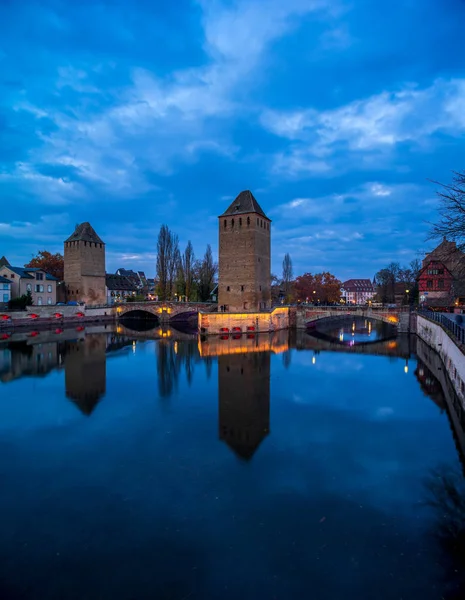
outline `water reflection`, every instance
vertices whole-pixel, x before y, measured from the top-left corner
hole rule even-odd
[[[336,343],[352,346],[356,344],[371,343],[383,340],[387,340],[396,338],[397,334],[396,328],[392,325],[381,321],[363,318],[359,316],[349,317],[344,316],[337,320],[330,320],[324,319],[315,322],[313,327],[308,332],[315,337]]]
[[[224,441],[241,459],[250,460],[263,440],[268,435],[270,428],[270,352],[265,352],[240,353],[222,354],[218,359],[219,434],[219,439]]]

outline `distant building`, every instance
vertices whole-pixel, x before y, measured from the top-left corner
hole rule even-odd
[[[266,215],[251,192],[247,190],[240,193],[225,212],[219,218],[219,261],[218,298],[219,310],[234,312],[251,312],[265,310],[271,308],[271,275],[270,271],[271,251],[270,245],[271,235],[271,221]]]
[[[376,294],[376,288],[370,279],[351,279],[344,282],[341,289],[341,296],[344,302],[348,304],[365,304],[370,301],[373,300]]]
[[[0,276],[0,287],[1,291],[0,300],[0,305],[3,304],[5,305],[10,301],[11,297],[11,280],[3,276]]]
[[[431,252],[426,255],[422,262],[422,268],[418,277],[418,285],[420,301],[421,303],[433,306],[449,306],[454,304],[457,299],[461,294],[465,277],[465,254],[456,248],[456,242],[448,242],[445,237],[442,242]]]
[[[138,288],[132,280],[124,276],[116,274],[106,274],[106,303],[111,305],[112,304],[125,301],[128,296],[133,296],[137,294]]]
[[[105,266],[105,245],[88,221],[76,226],[75,232],[64,242],[64,278],[66,286],[67,300],[82,301],[89,305],[106,303]]]
[[[0,276],[10,282],[10,289],[9,294],[11,299],[23,296],[30,292],[32,297],[33,304],[37,306],[44,305],[52,305],[56,304],[56,300],[57,278],[47,273],[43,269],[24,267],[16,267],[5,263],[0,269]],[[1,293],[8,293],[6,290]],[[7,284],[2,283],[2,287]]]
[[[148,281],[143,271],[135,271],[128,269],[121,268],[116,271],[116,275],[124,276],[130,280],[134,285],[139,293],[148,294],[149,289]]]

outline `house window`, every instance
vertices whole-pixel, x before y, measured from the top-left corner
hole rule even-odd
[[[15,277],[14,273],[13,275],[12,273],[10,276],[11,279],[14,279]]]
[[[47,288],[48,293],[51,293],[52,291],[52,285],[48,285]]]
[[[26,287],[26,291],[27,291],[31,292],[32,290],[32,285],[28,283]]]
[[[40,295],[37,299],[37,303],[40,307],[42,304],[42,298]]]
[[[3,294],[3,302],[6,303],[9,301],[9,295],[7,294]]]
[[[433,287],[433,281],[431,280],[427,280],[427,287],[428,289],[432,289]]]
[[[444,280],[438,280],[438,289],[444,289]]]
[[[52,304],[52,299],[53,298],[49,297],[47,299],[47,304],[50,305]]]
[[[5,290],[9,290],[9,284],[3,284],[3,289]]]
[[[439,275],[444,275],[444,269],[439,269],[438,272]]]
[[[44,274],[42,273],[36,273],[36,280],[41,281],[39,280],[43,280],[44,276]]]
[[[43,293],[44,289],[44,286],[42,285],[37,284],[35,287],[35,292],[42,293]]]

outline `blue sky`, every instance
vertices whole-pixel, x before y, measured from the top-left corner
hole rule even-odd
[[[437,202],[432,180],[450,181],[451,171],[465,168],[465,2],[461,0],[390,0],[224,0],[128,1],[1,0],[0,11],[0,254],[21,265],[40,248],[58,252],[77,222],[89,220],[107,244],[107,272],[121,267],[142,269],[154,276],[156,237],[162,222],[177,232],[182,246],[191,238],[197,255],[202,254],[208,241],[217,250],[217,217],[242,189],[250,189],[273,221],[273,272],[280,274],[283,254],[290,252],[296,272],[329,270],[341,278],[368,277],[393,259],[405,264],[432,245],[425,242],[428,220],[434,219]]]

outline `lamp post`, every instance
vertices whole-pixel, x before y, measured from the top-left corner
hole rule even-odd
[[[407,295],[407,305],[409,305],[409,295],[410,291],[411,290],[407,289],[405,291]]]

